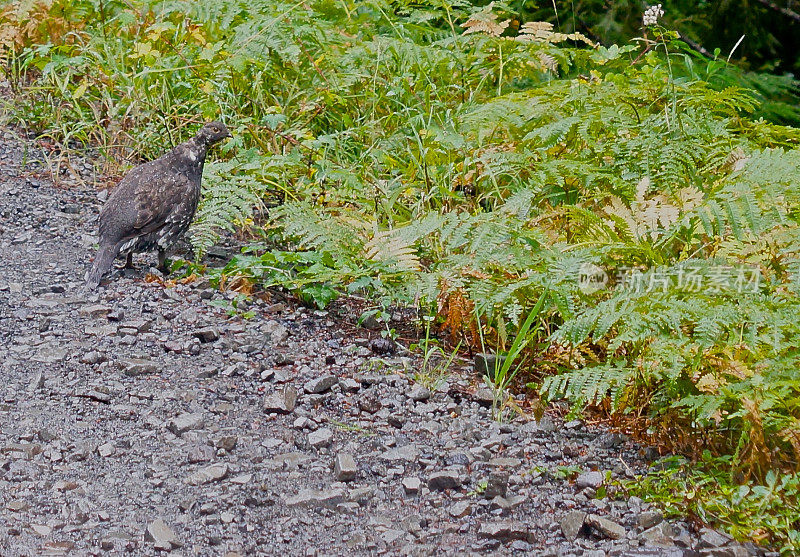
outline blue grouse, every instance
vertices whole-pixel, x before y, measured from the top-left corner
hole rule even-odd
[[[133,253],[158,249],[159,268],[164,269],[166,249],[176,242],[187,230],[196,211],[199,199],[203,166],[209,147],[231,135],[225,125],[219,122],[210,122],[202,127],[192,139],[177,146],[161,157],[131,169],[111,194],[101,211],[99,219],[99,249],[87,278],[87,287],[93,289],[98,286],[102,277],[111,269],[114,259],[119,255],[127,255],[126,267],[131,267]]]

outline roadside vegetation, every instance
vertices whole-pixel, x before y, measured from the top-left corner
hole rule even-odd
[[[0,65],[15,97],[5,108],[10,120],[67,147],[94,145],[116,173],[188,137],[202,120],[223,119],[235,136],[206,167],[204,198],[191,236],[198,256],[212,245],[221,230],[244,230],[253,244],[219,271],[208,271],[216,285],[248,294],[255,288],[280,287],[321,308],[339,296],[356,295],[371,301],[374,317],[397,305],[417,307],[428,335],[421,346],[430,347],[434,334],[452,350],[509,354],[486,379],[500,393],[524,388],[533,404],[568,398],[575,414],[591,409],[624,430],[692,460],[636,481],[632,489],[749,539],[792,553],[800,552],[800,374],[800,173],[800,130],[776,122],[794,117],[790,104],[768,100],[791,93],[792,81],[754,77],[729,64],[726,53],[699,55],[656,19],[628,44],[603,46],[579,32],[562,33],[550,23],[525,19],[502,3],[319,0],[307,2],[46,0],[11,3],[0,14]]]

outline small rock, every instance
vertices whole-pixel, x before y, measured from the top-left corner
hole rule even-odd
[[[234,514],[228,511],[225,511],[220,514],[220,519],[223,523],[228,524],[234,522],[235,518]]]
[[[209,327],[200,329],[193,331],[192,335],[197,338],[203,343],[208,343],[216,341],[220,338],[220,334],[218,329],[214,327]]]
[[[351,481],[356,477],[357,471],[357,466],[353,456],[348,453],[338,453],[334,462],[334,475],[337,481]]]
[[[295,408],[298,395],[297,389],[292,386],[287,385],[284,389],[265,396],[263,406],[264,410],[269,413],[287,414],[292,412]]]
[[[407,494],[414,494],[418,493],[422,485],[422,483],[420,479],[416,477],[407,477],[402,480],[402,484],[404,489]]]
[[[106,316],[109,321],[120,322],[124,318],[125,314],[123,310],[119,309],[115,309],[114,311],[109,312]]]
[[[72,541],[49,541],[42,545],[40,555],[44,557],[57,556],[66,555],[74,549],[75,545]]]
[[[45,377],[43,373],[39,370],[34,376],[29,386],[29,392],[33,393],[38,390],[43,388],[45,385]]]
[[[321,428],[317,430],[312,432],[308,436],[308,441],[310,445],[316,448],[326,447],[326,446],[330,445],[333,438],[333,433],[331,429],[327,428]]]
[[[511,550],[520,553],[527,554],[531,552],[532,546],[528,543],[524,541],[520,540],[514,540],[509,546]]]
[[[207,462],[211,461],[215,454],[213,448],[203,443],[192,443],[186,450],[187,458],[187,462],[194,464],[195,463]]]
[[[95,318],[101,317],[109,314],[112,310],[111,306],[99,305],[91,305],[83,307],[78,311],[82,315],[86,315]]]
[[[488,478],[486,488],[484,491],[483,496],[487,499],[492,499],[498,496],[504,497],[507,491],[509,479],[509,473],[502,471],[493,471]]]
[[[361,388],[361,384],[357,381],[351,378],[344,378],[339,380],[339,384],[342,390],[346,392],[357,392]]]
[[[304,387],[305,392],[311,394],[321,394],[328,391],[339,382],[338,378],[333,375],[326,375],[310,381],[305,384]]]
[[[478,538],[487,539],[494,539],[503,541],[518,540],[526,541],[530,539],[530,534],[528,528],[520,522],[508,520],[486,523],[481,524],[478,533]]]
[[[101,363],[107,360],[106,356],[98,351],[91,351],[81,355],[80,362],[85,364],[94,365]]]
[[[387,451],[380,456],[381,459],[391,462],[398,461],[402,461],[413,462],[418,458],[419,454],[417,447],[413,444],[414,443],[394,448]]]
[[[158,364],[152,361],[145,359],[135,359],[120,359],[117,363],[118,367],[122,370],[125,375],[133,377],[157,372],[159,368]]]
[[[382,328],[382,321],[377,318],[374,313],[369,313],[361,317],[359,321],[359,325],[364,328],[372,330],[378,330]]]
[[[369,346],[373,353],[380,355],[390,354],[395,351],[395,343],[389,339],[383,338],[377,338],[370,341],[370,345]]]
[[[591,471],[580,474],[575,481],[578,488],[585,488],[589,487],[595,489],[599,488],[604,482],[604,475],[598,471]]]
[[[649,529],[658,524],[662,522],[664,518],[662,513],[659,511],[648,511],[640,514],[637,518],[637,522],[638,526],[644,530]]]
[[[173,352],[179,354],[184,350],[184,345],[180,342],[176,340],[168,340],[161,344],[165,352]]]
[[[370,486],[363,487],[352,489],[349,493],[347,497],[348,501],[355,502],[361,504],[365,504],[371,499],[375,496],[375,489]]]
[[[168,430],[177,436],[181,436],[184,433],[191,430],[200,429],[204,427],[204,416],[200,413],[184,413],[170,420],[166,426]]]
[[[507,511],[511,509],[511,506],[509,502],[506,498],[499,496],[495,496],[490,502],[490,509],[495,510],[499,509],[503,511]]]
[[[106,458],[115,454],[116,450],[115,446],[111,443],[105,443],[97,447],[97,451],[100,456]]]
[[[224,435],[214,440],[214,446],[218,449],[222,449],[229,452],[233,451],[236,447],[238,443],[238,436],[234,435]]]
[[[723,546],[730,542],[732,538],[716,530],[705,527],[699,531],[698,549],[715,548]]]
[[[381,403],[379,399],[375,396],[371,394],[367,394],[358,398],[358,406],[362,411],[373,414],[377,412],[381,409]]]
[[[323,507],[334,508],[339,504],[345,501],[345,491],[336,487],[335,489],[323,490],[309,489],[303,490],[295,496],[286,498],[284,503],[289,507]]]
[[[448,509],[449,514],[455,518],[461,518],[468,515],[472,513],[472,506],[469,501],[463,500],[455,503]]]
[[[228,464],[216,463],[197,471],[186,478],[185,482],[189,485],[203,485],[224,479],[228,474]]]
[[[585,519],[584,524],[592,529],[605,538],[614,539],[624,538],[626,534],[625,528],[617,523],[594,514],[589,514]]]
[[[44,537],[49,536],[53,529],[48,526],[40,524],[31,524],[30,527],[33,532],[40,536]]]
[[[169,551],[174,548],[178,548],[183,545],[178,539],[174,531],[160,518],[148,524],[145,534],[145,540],[153,542],[156,548]]]
[[[18,500],[14,500],[9,502],[6,506],[7,509],[13,512],[19,512],[26,511],[29,507],[28,503],[24,501]]]
[[[270,320],[263,325],[263,331],[270,337],[270,341],[273,346],[277,346],[283,343],[288,337],[288,331],[286,327],[277,321],[273,320]]]
[[[473,396],[474,400],[479,404],[484,407],[491,407],[494,403],[494,395],[490,389],[483,387],[476,390],[475,394]]]
[[[584,526],[585,519],[587,515],[585,512],[579,511],[572,511],[565,516],[560,520],[560,524],[563,535],[572,544],[577,538]]]
[[[426,387],[417,383],[411,390],[408,396],[414,401],[418,402],[421,401],[425,401],[431,398],[431,391]]]
[[[670,547],[674,545],[673,537],[675,533],[674,530],[670,524],[663,521],[644,531],[641,535],[641,539],[647,544],[658,547]]]
[[[753,555],[760,555],[757,550],[751,553],[748,549],[741,545],[735,544],[737,545],[730,545],[723,547],[707,549],[701,551],[700,554],[703,557],[750,557]]]
[[[402,414],[398,413],[394,413],[387,416],[387,423],[393,427],[398,429],[402,428],[405,422],[405,418]]]
[[[432,491],[441,491],[449,489],[455,489],[461,487],[461,480],[459,474],[453,471],[443,471],[431,474],[428,480],[428,488]]]

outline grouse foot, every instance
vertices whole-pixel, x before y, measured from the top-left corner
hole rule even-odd
[[[166,251],[159,248],[158,253],[158,269],[167,276],[169,273],[169,265],[167,264]]]

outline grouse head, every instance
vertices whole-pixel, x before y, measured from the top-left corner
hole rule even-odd
[[[204,125],[199,131],[196,136],[196,138],[199,142],[208,146],[212,145],[226,138],[231,137],[230,132],[224,124],[218,121],[214,121]]]

